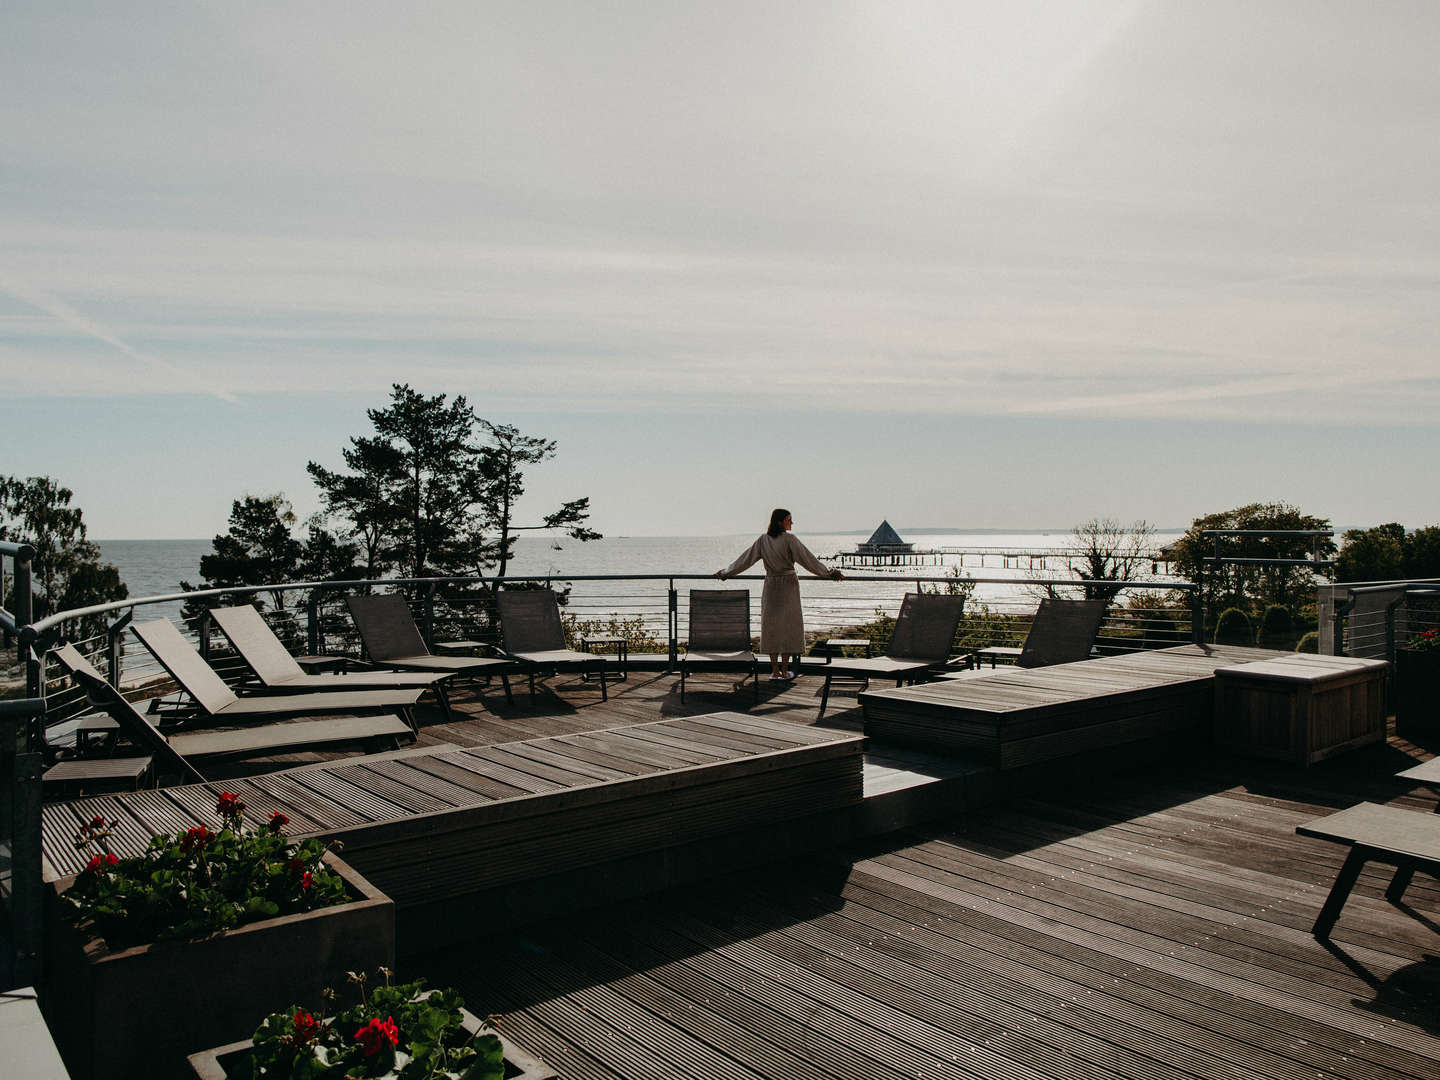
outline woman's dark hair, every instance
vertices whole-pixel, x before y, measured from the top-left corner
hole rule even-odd
[[[776,508],[772,512],[768,529],[767,534],[772,538],[778,537],[784,530],[783,525],[784,520],[791,515],[789,510],[782,508]]]

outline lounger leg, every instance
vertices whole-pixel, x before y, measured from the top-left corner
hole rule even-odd
[[[599,670],[602,693],[602,701],[608,701],[607,679],[603,661],[599,666]]]
[[[418,722],[413,709],[407,707],[399,710],[399,715],[403,721],[407,724],[415,735],[418,735]]]
[[[685,701],[686,670],[683,662],[680,666],[680,699],[683,705]]]
[[[1413,877],[1415,866],[1409,863],[1401,863],[1397,868],[1390,884],[1385,893],[1386,899],[1393,903],[1400,903]]]
[[[1368,857],[1359,847],[1352,847],[1340,870],[1324,905],[1312,929],[1312,936],[1323,939],[1328,938],[1355,883]]]
[[[447,722],[452,722],[455,718],[451,706],[447,689],[442,683],[436,683],[433,688],[438,702],[446,718]]]
[[[822,690],[822,695],[819,712],[816,720],[823,719],[828,701],[828,696],[830,691],[832,675],[827,673],[825,677],[825,681]]]
[[[535,705],[535,673],[533,667],[529,673],[529,690],[530,706],[532,709]]]
[[[513,706],[513,696],[507,673],[507,675],[500,676],[508,706],[509,705]]]
[[[760,685],[759,666],[757,661],[752,667],[751,675],[753,682],[753,688],[754,702],[757,706],[760,701]]]

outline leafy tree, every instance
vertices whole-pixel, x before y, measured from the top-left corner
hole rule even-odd
[[[316,514],[305,521],[306,535],[297,566],[298,576],[305,580],[318,581],[361,579],[366,571],[356,564],[360,554],[358,544],[343,539],[328,528],[328,522],[324,515]]]
[[[232,502],[228,532],[214,536],[211,553],[201,557],[199,569],[204,585],[194,587],[182,580],[181,589],[189,592],[194,588],[221,588],[231,586],[258,586],[295,580],[303,548],[290,532],[296,521],[291,505],[281,493],[268,496],[247,496]],[[284,609],[285,593],[276,589],[270,594],[275,608]],[[221,597],[203,606],[215,606],[224,601]],[[187,607],[186,616],[194,613]]]
[[[513,513],[524,491],[524,468],[554,458],[556,442],[520,433],[516,428],[477,418],[464,396],[422,396],[407,385],[395,384],[387,407],[366,412],[376,431],[373,436],[352,438],[342,456],[349,473],[330,471],[312,460],[307,467],[328,509],[348,522],[365,560],[366,576],[379,577],[393,568],[410,577],[480,573],[492,566],[503,576],[513,555],[516,533],[534,529],[560,529],[581,542],[600,537],[588,527],[589,498],[570,500],[535,524],[517,524]],[[489,441],[480,445],[473,441],[477,423]]]
[[[1403,526],[1397,523],[1388,523],[1369,529],[1348,530],[1343,537],[1343,545],[1336,560],[1336,576],[1338,581],[1383,581],[1400,579],[1404,574],[1406,533]]]
[[[70,505],[74,493],[49,477],[18,478],[0,476],[0,540],[30,544],[36,552],[32,565],[32,584],[36,586],[33,614],[36,620],[57,612],[123,600],[129,594],[114,565],[103,562],[99,548],[88,540],[82,509]],[[77,629],[82,638],[104,631],[103,615],[81,620]],[[14,596],[5,597],[5,607],[14,611]]]
[[[1244,530],[1329,530],[1329,520],[1302,513],[1297,507],[1281,503],[1257,503],[1196,518],[1189,529],[1170,549],[1171,561],[1177,571],[1191,580],[1202,583],[1202,599],[1209,612],[1232,606],[1259,611],[1266,603],[1278,603],[1297,611],[1313,601],[1314,570],[1304,566],[1261,566],[1230,563],[1219,566],[1203,561],[1216,553],[1216,538],[1202,538],[1201,531],[1215,529]],[[1310,559],[1317,549],[1313,537],[1240,536],[1219,538],[1219,554],[1234,558],[1261,559]],[[1336,548],[1332,539],[1321,538],[1318,547],[1321,559],[1333,558]]]
[[[1406,578],[1419,579],[1440,578],[1440,526],[1427,526],[1413,531],[1405,537],[1404,548],[1403,574]]]
[[[589,497],[569,501],[542,519],[539,525],[517,525],[513,518],[514,506],[524,492],[524,466],[541,463],[555,456],[556,442],[538,437],[523,435],[513,426],[495,424],[482,419],[480,424],[491,440],[480,449],[482,475],[484,479],[484,511],[479,523],[483,534],[477,546],[485,565],[495,565],[497,576],[503,577],[512,555],[517,532],[530,530],[563,529],[569,537],[585,542],[600,538],[601,534],[586,527],[589,514]]]
[[[471,443],[475,414],[463,394],[448,403],[446,394],[427,397],[402,384],[394,384],[389,406],[366,411],[376,434],[352,439],[350,448],[341,453],[350,474],[335,473],[312,461],[306,466],[329,510],[349,520],[365,551],[367,575],[378,576],[391,569],[399,569],[403,576],[421,577],[465,572],[476,563],[474,547],[468,535],[468,523],[482,500],[483,485],[478,448]]]

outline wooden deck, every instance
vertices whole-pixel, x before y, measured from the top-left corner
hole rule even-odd
[[[1440,1077],[1440,888],[1418,876],[1403,908],[1382,900],[1386,874],[1366,872],[1327,947],[1308,933],[1344,853],[1333,845],[1295,837],[1294,825],[1336,806],[1372,797],[1428,813],[1436,800],[1389,778],[1397,766],[1420,755],[1404,743],[1363,750],[1304,772],[1209,760],[1071,796],[1035,797],[820,857],[541,925],[465,949],[401,958],[402,971],[459,987],[474,1009],[503,1012],[500,1028],[571,1079],[655,1078],[712,1080],[940,1077],[1021,1080],[1224,1078],[1391,1080]]]
[[[903,1077],[1022,1080],[1220,1078],[1383,1080],[1440,1076],[1440,886],[1418,875],[1401,907],[1384,901],[1385,871],[1365,872],[1327,946],[1308,933],[1345,854],[1339,846],[1294,835],[1296,824],[1363,800],[1432,812],[1436,793],[1393,774],[1429,758],[1427,751],[1392,738],[1303,770],[1191,752],[1171,756],[1168,767],[1120,780],[1010,791],[1011,801],[976,811],[949,810],[931,824],[612,905],[434,949],[401,945],[399,975],[458,987],[475,1013],[501,1013],[500,1029],[570,1078],[598,1080],[899,1080]],[[601,705],[598,685],[559,679],[536,710],[506,707],[498,688],[456,705],[468,718],[447,724],[423,715],[420,748],[489,746],[731,709],[804,727],[814,725],[821,680],[807,676],[749,706],[749,693],[723,693],[733,678],[698,678],[680,706],[674,677],[635,672]],[[867,777],[867,790],[898,784],[924,762],[900,753]],[[859,707],[826,715],[825,728],[859,730]],[[316,760],[315,754],[272,759],[274,767]]]

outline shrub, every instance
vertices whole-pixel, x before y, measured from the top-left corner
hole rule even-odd
[[[1293,615],[1289,608],[1279,604],[1271,604],[1265,608],[1262,618],[1259,642],[1264,648],[1287,649],[1292,647],[1296,637]]]
[[[1240,608],[1230,607],[1221,612],[1217,622],[1213,640],[1217,644],[1251,646],[1255,645],[1255,632],[1249,615]]]
[[[1295,647],[1295,652],[1300,653],[1318,653],[1319,647],[1319,636],[1317,631],[1311,631],[1304,634],[1299,640]]]

